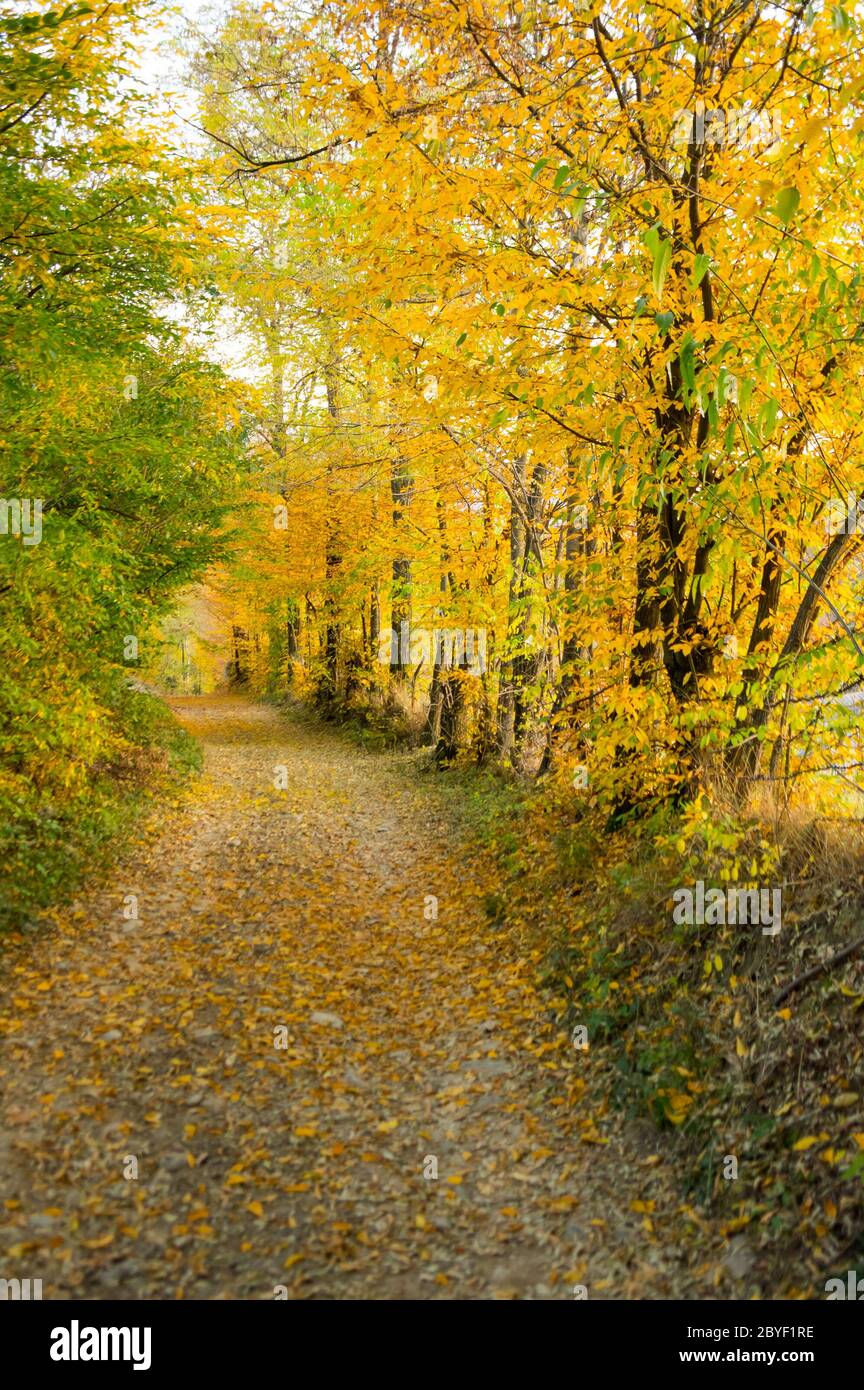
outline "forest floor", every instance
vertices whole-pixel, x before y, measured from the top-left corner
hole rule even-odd
[[[737,1290],[727,1248],[688,1213],[652,1128],[588,1113],[584,1074],[591,1060],[556,1029],[536,985],[536,955],[506,929],[495,931],[483,910],[495,869],[464,837],[409,754],[370,754],[305,716],[224,696],[175,699],[171,707],[204,747],[204,774],[154,814],[108,879],[6,944],[0,1009],[5,1035],[0,1163],[0,1275],[42,1278],[45,1298],[574,1298],[668,1298],[731,1297]]]

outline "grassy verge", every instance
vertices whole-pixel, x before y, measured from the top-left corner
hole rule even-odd
[[[201,766],[197,742],[182,729],[162,701],[124,686],[114,693],[112,715],[115,726],[122,730],[122,747],[109,759],[96,760],[74,787],[62,788],[55,779],[45,788],[19,782],[10,790],[0,788],[0,929],[18,928],[42,909],[65,900],[76,891],[85,876],[114,858],[147,802]]]

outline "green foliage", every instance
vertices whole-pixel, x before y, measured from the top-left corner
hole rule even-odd
[[[244,432],[221,373],[188,348],[176,314],[170,322],[161,308],[169,296],[191,312],[196,249],[190,237],[194,189],[179,183],[171,157],[138,128],[138,100],[130,89],[117,96],[118,47],[130,21],[126,13],[71,6],[60,12],[0,15],[0,498],[4,499],[0,539],[0,786],[8,910],[49,900],[58,877],[63,837],[69,834],[81,859],[124,817],[109,770],[153,739],[128,695],[125,676],[148,654],[153,623],[228,545],[227,519],[244,459]],[[30,527],[20,525],[4,503],[25,506]]]
[[[17,785],[11,795],[5,784],[0,790],[0,930],[23,925],[34,912],[69,897],[85,875],[115,855],[153,791],[164,790],[201,767],[199,745],[175,722],[163,704],[149,696],[132,691],[118,678],[114,695],[113,719],[125,731],[125,751],[94,763],[85,779],[73,790],[49,784],[40,787]]]

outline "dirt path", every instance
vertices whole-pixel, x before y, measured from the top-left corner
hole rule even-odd
[[[5,953],[2,1004],[4,1121],[0,1152],[0,1276],[42,1278],[45,1298],[197,1297],[296,1298],[570,1298],[581,1281],[592,1297],[665,1297],[678,1255],[662,1248],[632,1199],[650,1198],[652,1158],[611,1153],[578,1100],[585,1060],[551,1032],[533,985],[535,966],[485,923],[483,867],[460,849],[438,806],[395,757],[365,755],[331,732],[233,698],[176,701],[182,720],[205,744],[205,772],[179,807],[161,811],[160,834],[145,836],[111,883],[55,917],[50,928]]]

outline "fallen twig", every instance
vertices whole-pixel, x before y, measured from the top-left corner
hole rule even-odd
[[[772,1005],[776,1008],[790,994],[821,973],[828,970],[853,954],[864,945],[864,935],[863,935],[830,957],[807,970],[784,986],[774,997]]]

